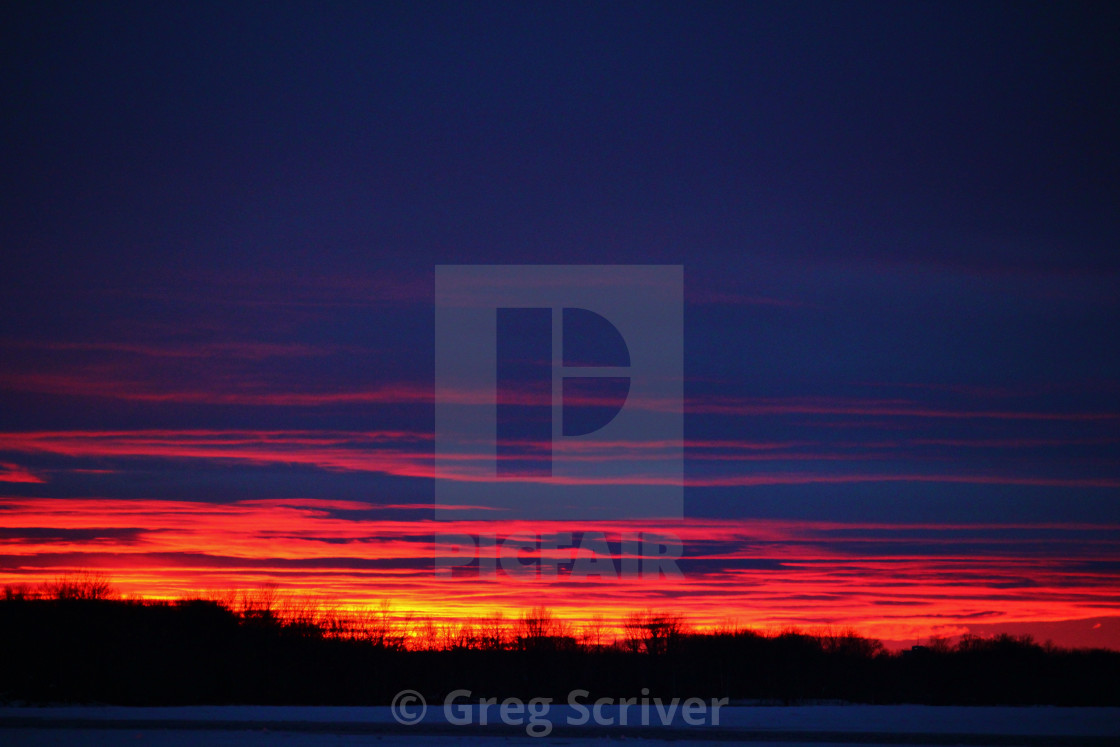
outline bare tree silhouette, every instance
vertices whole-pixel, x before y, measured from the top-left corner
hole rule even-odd
[[[45,593],[48,597],[60,600],[102,600],[115,598],[117,593],[108,576],[103,573],[91,571],[81,571],[63,576],[46,585]]]

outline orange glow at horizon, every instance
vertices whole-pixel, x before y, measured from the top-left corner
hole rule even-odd
[[[1048,622],[1118,615],[1114,576],[1094,565],[1117,560],[1116,527],[1077,525],[887,525],[775,520],[689,520],[682,522],[604,523],[586,529],[617,534],[639,530],[677,534],[685,544],[684,579],[586,578],[578,582],[517,577],[436,576],[433,570],[434,534],[548,534],[582,528],[553,522],[437,522],[377,518],[377,514],[399,508],[345,500],[251,500],[225,504],[159,500],[0,498],[0,585],[35,585],[78,570],[104,571],[123,595],[153,598],[217,595],[274,584],[282,594],[345,610],[377,608],[386,600],[400,613],[457,620],[488,617],[501,610],[509,618],[540,604],[552,608],[557,617],[580,624],[600,614],[617,624],[626,614],[648,610],[680,615],[692,626],[707,628],[727,624],[773,630],[790,626],[848,628],[883,640],[916,642],[934,635],[956,636],[976,624]],[[1035,547],[1041,542],[1052,548],[1040,557]]]

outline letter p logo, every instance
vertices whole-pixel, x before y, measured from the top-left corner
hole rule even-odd
[[[436,519],[585,519],[678,518],[682,517],[682,332],[683,276],[680,266],[438,266],[436,270]]]

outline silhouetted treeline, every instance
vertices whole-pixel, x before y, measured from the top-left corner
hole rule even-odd
[[[651,697],[722,697],[795,703],[822,699],[880,703],[1120,705],[1120,651],[1060,649],[1021,637],[965,638],[955,645],[939,642],[899,653],[886,652],[880,642],[853,635],[761,634],[746,630],[690,634],[676,617],[648,614],[629,617],[618,642],[575,636],[543,609],[512,619],[440,627],[429,621],[392,620],[385,609],[358,623],[310,610],[278,614],[267,594],[244,598],[238,603],[198,600],[159,602],[110,599],[83,583],[37,595],[9,593],[0,602],[0,700],[37,703],[80,702],[144,705],[201,704],[386,704],[401,689],[412,688],[438,703],[450,690],[469,689],[475,697],[551,697],[562,702],[573,689],[589,690],[592,697],[636,697],[647,687]]]

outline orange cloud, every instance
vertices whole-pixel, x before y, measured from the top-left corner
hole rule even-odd
[[[1117,614],[1114,567],[1120,559],[1117,526],[1018,524],[958,525],[692,519],[680,522],[606,522],[592,527],[610,538],[641,530],[678,535],[685,546],[684,579],[586,578],[578,582],[497,575],[494,579],[469,571],[451,579],[435,576],[436,533],[512,536],[579,532],[589,527],[557,522],[439,522],[378,518],[386,507],[360,501],[283,499],[216,504],[187,501],[9,498],[0,501],[0,584],[35,583],[81,567],[109,571],[123,593],[168,598],[206,590],[247,589],[272,581],[288,592],[354,608],[374,606],[386,598],[398,608],[424,615],[465,618],[550,604],[562,616],[582,621],[601,611],[613,617],[649,608],[682,612],[696,625],[715,625],[730,621],[769,628],[788,626],[852,626],[869,635],[896,640],[912,640],[982,622],[986,624],[1065,620]],[[575,551],[563,546],[555,555],[571,559]]]

